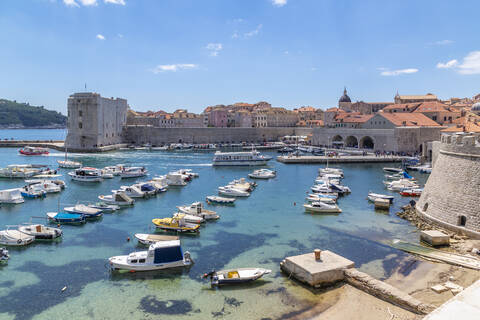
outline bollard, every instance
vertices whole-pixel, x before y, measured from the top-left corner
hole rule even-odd
[[[315,260],[318,261],[321,259],[321,250],[319,249],[315,249],[314,252]]]

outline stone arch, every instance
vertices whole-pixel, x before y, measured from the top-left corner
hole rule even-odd
[[[360,139],[359,147],[361,148],[368,149],[374,149],[375,145],[374,140],[372,137],[368,136],[365,136]]]
[[[358,139],[354,136],[347,136],[345,140],[345,147],[349,147],[358,148]]]
[[[337,146],[342,146],[344,145],[344,141],[343,137],[339,135],[335,135],[332,139],[332,143],[330,144]]]

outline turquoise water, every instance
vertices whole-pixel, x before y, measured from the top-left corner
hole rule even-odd
[[[0,140],[9,139],[10,141],[13,137],[13,140],[65,140],[66,134],[66,129],[40,129],[42,130],[36,129],[0,129]]]
[[[171,188],[166,192],[148,200],[137,200],[135,206],[112,214],[107,214],[100,220],[81,226],[62,226],[65,235],[61,241],[37,243],[24,248],[12,248],[9,264],[0,268],[0,319],[46,319],[65,318],[80,319],[91,318],[114,319],[208,319],[213,318],[238,319],[285,318],[320,302],[326,293],[310,290],[290,280],[279,271],[279,262],[286,256],[309,252],[316,248],[331,250],[354,261],[359,268],[378,278],[387,278],[406,254],[387,245],[393,237],[413,241],[419,238],[415,229],[393,213],[410,199],[397,198],[390,213],[376,212],[366,198],[368,191],[388,193],[381,182],[383,178],[382,164],[343,165],[345,175],[344,184],[350,186],[352,193],[340,199],[339,204],[343,211],[340,215],[317,215],[305,214],[302,206],[305,197],[317,175],[318,165],[285,165],[272,160],[269,167],[278,171],[277,178],[267,181],[257,181],[258,187],[248,199],[238,199],[233,207],[208,206],[221,215],[221,219],[203,226],[198,236],[182,236],[182,248],[191,252],[195,263],[189,270],[113,275],[105,268],[108,257],[143,249],[134,241],[126,242],[135,233],[153,232],[151,218],[171,216],[176,206],[204,200],[207,195],[215,194],[216,188],[236,178],[245,177],[253,169],[238,167],[215,168],[210,165],[212,153],[172,153],[137,151],[126,151],[100,154],[68,155],[88,166],[100,167],[121,163],[147,166],[151,176],[182,168],[191,168],[201,176],[184,187]],[[107,193],[123,184],[132,184],[132,180],[123,181],[117,178],[97,184],[84,184],[70,181],[62,170],[68,188],[59,195],[49,195],[44,200],[27,200],[24,204],[13,206],[3,205],[0,209],[0,222],[1,226],[27,222],[31,216],[44,216],[46,212],[80,201],[95,201],[98,195]],[[251,285],[213,290],[199,277],[202,273],[214,269],[257,266],[273,269],[271,274]],[[0,152],[0,167],[15,163],[37,163],[56,167],[56,160],[63,158],[64,154],[52,149],[50,156],[28,157],[17,155],[17,149],[2,148]],[[21,181],[0,180],[0,189],[23,186]]]

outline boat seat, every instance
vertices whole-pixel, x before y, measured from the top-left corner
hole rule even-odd
[[[230,279],[234,278],[238,278],[240,277],[237,271],[229,271],[227,277]]]
[[[39,225],[37,225],[36,228],[36,232],[41,232],[42,230],[41,226]]]

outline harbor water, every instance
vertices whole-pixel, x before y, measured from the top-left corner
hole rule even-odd
[[[386,279],[408,254],[389,246],[393,238],[417,242],[418,234],[415,227],[393,214],[411,199],[395,195],[394,206],[387,212],[376,211],[366,198],[369,191],[391,194],[383,186],[383,164],[343,164],[345,175],[343,183],[351,188],[352,193],[339,199],[339,205],[344,212],[337,215],[312,215],[304,212],[303,203],[317,175],[319,165],[287,165],[271,160],[267,167],[278,171],[275,179],[257,181],[258,186],[249,198],[237,200],[234,206],[205,206],[222,216],[218,221],[204,224],[199,235],[181,235],[182,248],[190,252],[195,263],[190,269],[141,273],[110,273],[107,262],[109,257],[147,249],[134,239],[134,233],[154,233],[151,219],[171,216],[177,206],[205,200],[206,195],[216,195],[216,189],[234,179],[245,177],[253,170],[247,167],[211,167],[212,153],[131,151],[97,154],[73,154],[68,157],[89,166],[100,167],[117,164],[141,165],[149,169],[149,177],[188,167],[200,175],[185,187],[170,187],[168,191],[149,199],[138,199],[133,207],[123,209],[81,226],[62,226],[64,235],[62,240],[37,242],[22,248],[9,248],[11,258],[7,265],[0,266],[0,319],[56,319],[60,318],[81,319],[267,319],[288,318],[322,303],[327,305],[332,291],[311,290],[295,282],[280,272],[278,263],[286,256],[312,252],[316,248],[333,251],[353,261],[359,269],[379,279]],[[32,217],[44,217],[46,213],[80,202],[96,202],[98,195],[107,194],[121,186],[146,179],[121,180],[117,177],[100,183],[83,183],[71,181],[65,169],[59,169],[68,186],[61,194],[50,194],[44,199],[27,200],[21,205],[1,205],[0,210],[0,227],[29,222]],[[273,273],[250,285],[211,289],[209,283],[200,277],[204,272],[237,267],[261,267],[271,269]],[[63,159],[65,154],[52,150],[49,156],[30,157],[20,156],[17,149],[3,147],[0,151],[0,166],[25,163],[42,164],[57,168],[56,161]],[[2,179],[0,189],[23,187],[23,181]],[[36,222],[47,223],[44,219],[34,218]],[[426,177],[418,174],[422,184]]]

